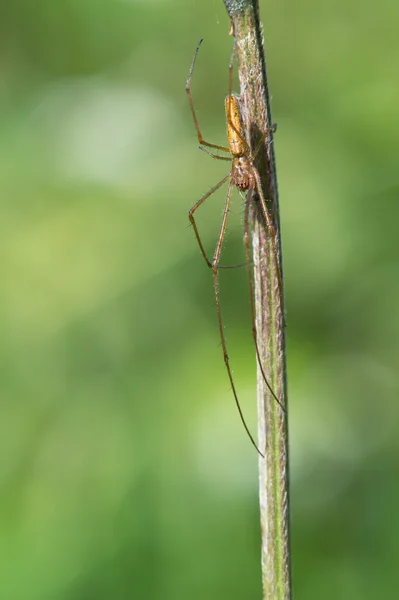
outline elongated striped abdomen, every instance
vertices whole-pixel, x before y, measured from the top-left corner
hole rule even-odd
[[[244,138],[243,131],[241,112],[238,98],[234,95],[228,95],[225,100],[225,106],[227,122],[227,131],[229,150],[233,156],[241,156],[245,153],[243,139]]]

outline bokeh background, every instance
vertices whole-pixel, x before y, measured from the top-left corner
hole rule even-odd
[[[1,559],[0,598],[10,600],[242,599],[260,597],[257,459],[237,416],[220,351],[210,271],[201,257],[187,219],[188,208],[226,173],[226,166],[199,152],[183,86],[198,38],[204,37],[192,87],[203,134],[211,141],[225,143],[224,99],[232,44],[222,0],[63,0],[0,0],[0,181],[1,215],[0,479]],[[398,3],[393,0],[323,3],[312,0],[285,3],[261,0],[277,134],[275,140],[280,189],[287,310],[292,484],[293,588],[298,599],[358,599],[393,597],[398,586],[399,533],[398,422],[398,361],[399,81]],[[255,431],[255,358],[251,340],[245,272],[223,271],[222,298],[228,344],[237,387],[248,420]],[[224,192],[210,199],[198,219],[209,252],[217,237]],[[224,262],[242,261],[242,201],[238,196],[231,219]]]

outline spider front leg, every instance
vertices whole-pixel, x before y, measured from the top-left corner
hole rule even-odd
[[[225,152],[230,153],[229,148],[223,146],[210,143],[206,142],[203,138],[199,125],[197,118],[193,100],[191,92],[191,82],[195,64],[199,49],[201,44],[203,40],[201,39],[199,42],[194,55],[187,80],[185,89],[188,97],[190,108],[195,126],[197,131],[198,142],[202,145],[212,148],[218,149]]]

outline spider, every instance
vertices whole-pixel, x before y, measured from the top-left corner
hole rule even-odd
[[[215,159],[231,162],[231,171],[198,200],[189,211],[188,216],[196,237],[199,247],[208,267],[212,269],[219,329],[224,361],[239,414],[244,427],[252,443],[259,454],[263,457],[246,423],[239,401],[232,375],[223,327],[220,301],[219,282],[219,269],[229,267],[222,267],[219,263],[227,226],[227,222],[230,209],[232,192],[235,185],[241,193],[246,191],[244,219],[244,239],[248,276],[253,338],[258,362],[265,384],[280,407],[285,410],[281,402],[273,390],[266,376],[261,360],[257,339],[254,305],[254,295],[252,278],[250,270],[251,257],[249,227],[249,209],[255,191],[259,199],[262,213],[271,238],[280,295],[282,295],[282,285],[276,238],[276,230],[268,210],[259,174],[254,162],[259,151],[270,133],[275,131],[275,125],[263,133],[253,154],[245,137],[239,97],[232,93],[234,58],[233,53],[229,67],[229,93],[225,100],[225,108],[227,123],[228,147],[210,143],[204,140],[199,125],[191,92],[191,82],[198,53],[203,39],[198,44],[190,67],[185,89],[187,94],[190,108],[197,134],[200,149]],[[194,216],[199,207],[228,181],[228,188],[220,232],[212,259],[209,259],[205,251]],[[219,156],[207,148],[215,149],[229,154],[231,156]]]

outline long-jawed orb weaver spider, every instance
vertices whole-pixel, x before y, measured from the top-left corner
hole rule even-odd
[[[259,200],[265,223],[271,236],[280,296],[282,299],[282,284],[276,237],[276,230],[268,210],[259,174],[254,162],[257,155],[271,131],[274,132],[275,126],[269,129],[263,134],[253,154],[245,137],[239,97],[232,93],[234,54],[231,59],[229,69],[229,93],[225,100],[225,107],[227,126],[228,147],[210,143],[204,140],[198,122],[191,92],[191,82],[195,64],[201,43],[202,38],[197,47],[190,67],[185,89],[187,94],[200,148],[216,160],[231,161],[231,169],[229,173],[198,200],[190,210],[188,215],[201,252],[208,266],[213,272],[215,296],[220,336],[225,364],[233,393],[242,423],[252,443],[260,455],[264,456],[258,447],[246,423],[239,401],[232,375],[223,327],[220,301],[219,282],[219,269],[224,268],[219,263],[227,226],[227,222],[230,209],[232,192],[235,186],[242,192],[246,192],[244,218],[244,238],[251,310],[252,332],[259,366],[266,385],[272,395],[281,408],[285,410],[281,402],[273,390],[266,376],[261,360],[257,338],[254,305],[254,294],[252,278],[250,270],[251,256],[249,229],[249,209],[255,191]],[[194,216],[199,207],[226,182],[229,181],[221,228],[212,260],[208,258],[201,240]],[[215,149],[230,154],[228,157],[215,154],[206,148]]]

